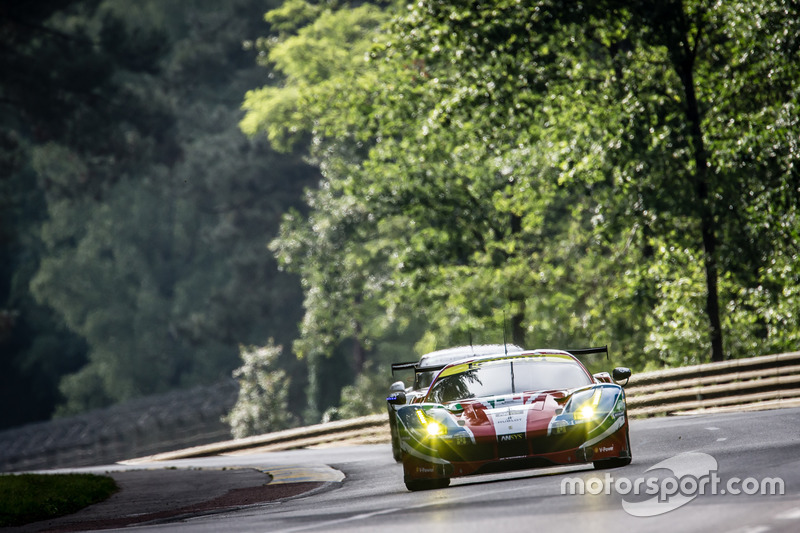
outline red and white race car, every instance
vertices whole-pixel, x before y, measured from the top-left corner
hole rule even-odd
[[[393,392],[386,400],[396,408],[397,425],[404,471],[404,482],[409,490],[422,490],[449,486],[450,478],[492,472],[547,466],[593,463],[596,469],[628,465],[632,459],[624,389],[614,381],[628,380],[631,374],[628,368],[615,368],[611,377],[607,372],[591,375],[577,358],[567,351],[546,349],[478,357],[449,364],[438,373],[420,403],[407,404],[404,391]],[[608,352],[604,347],[573,351],[584,353]]]

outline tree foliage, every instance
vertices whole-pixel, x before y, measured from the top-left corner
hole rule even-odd
[[[29,406],[0,421],[6,425],[47,417],[59,403],[63,414],[152,392],[224,378],[239,364],[239,346],[293,346],[270,359],[271,370],[287,373],[289,410],[307,419],[372,411],[391,362],[454,344],[511,341],[528,346],[611,345],[616,360],[641,369],[794,349],[800,336],[798,274],[799,12],[791,0],[649,0],[448,2],[263,2],[53,0],[11,5],[0,11],[0,107],[0,390],[7,402],[26,394]]]
[[[11,191],[10,210],[3,213],[4,230],[3,257],[2,307],[10,325],[0,341],[9,357],[10,378],[23,384],[35,380],[46,397],[38,401],[36,418],[49,417],[58,403],[65,414],[155,392],[228,378],[239,361],[238,345],[263,345],[272,337],[282,344],[292,341],[301,315],[299,285],[292,275],[280,273],[266,246],[277,232],[282,211],[300,204],[303,187],[315,181],[317,172],[293,154],[277,154],[263,141],[247,139],[238,129],[240,100],[246,89],[264,81],[269,72],[256,64],[254,51],[242,50],[242,40],[264,31],[263,2],[238,0],[221,5],[206,0],[126,3],[115,0],[79,0],[2,10],[5,44],[13,53],[3,55],[3,68],[25,75],[1,77],[2,115],[4,187]],[[294,409],[302,410],[305,370],[289,352],[280,358],[287,371],[296,375],[288,397]],[[2,390],[15,399],[25,395],[24,387]]]
[[[791,349],[800,330],[786,312],[796,300],[792,276],[798,253],[790,235],[797,233],[797,49],[796,5],[784,1],[718,3],[677,1],[647,1],[492,3],[431,1],[383,8],[390,22],[359,37],[372,45],[362,64],[339,60],[340,69],[322,72],[294,67],[321,36],[310,31],[323,16],[346,19],[358,11],[345,6],[312,15],[308,8],[291,34],[279,33],[262,43],[265,55],[284,76],[279,86],[247,93],[243,129],[250,134],[265,133],[276,147],[302,146],[324,173],[320,187],[308,192],[309,217],[290,216],[273,246],[284,266],[302,275],[306,297],[306,316],[299,346],[312,345],[324,352],[356,332],[338,324],[368,308],[374,323],[396,324],[415,316],[426,325],[418,347],[443,346],[471,334],[478,340],[495,332],[506,317],[516,342],[540,347],[611,343],[618,357],[639,369]],[[352,289],[348,299],[336,299],[344,286]],[[352,45],[350,58],[357,60],[363,48]]]
[[[287,411],[289,377],[286,371],[281,369],[278,361],[283,347],[277,346],[271,340],[265,347],[240,347],[240,354],[243,364],[232,373],[240,385],[238,401],[225,419],[231,427],[234,438],[241,438],[287,428],[291,426],[293,422],[291,413]]]

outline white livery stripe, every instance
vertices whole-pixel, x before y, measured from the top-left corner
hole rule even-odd
[[[487,409],[486,412],[493,424],[497,436],[526,432],[528,413],[531,408],[531,404],[527,404],[517,403],[516,405],[512,405]]]

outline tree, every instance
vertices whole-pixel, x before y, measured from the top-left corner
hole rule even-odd
[[[765,205],[761,195],[792,180],[794,155],[773,153],[768,162],[751,157],[753,151],[770,150],[769,144],[742,146],[754,129],[775,130],[774,120],[797,102],[796,38],[788,37],[798,7],[784,2],[748,2],[719,5],[679,0],[672,2],[614,2],[612,12],[626,14],[635,35],[624,36],[637,50],[651,50],[649,59],[640,52],[620,55],[618,43],[615,58],[624,77],[640,69],[643,61],[658,57],[668,68],[652,93],[671,95],[670,99],[658,99],[660,110],[652,109],[650,135],[643,134],[651,146],[660,145],[672,150],[672,164],[663,156],[661,165],[677,178],[678,202],[653,202],[659,212],[693,220],[691,232],[699,235],[701,253],[692,254],[704,267],[705,289],[705,312],[712,360],[721,361],[727,354],[723,347],[723,312],[720,305],[720,294],[751,286],[759,276],[752,274],[762,269],[772,243],[786,241],[779,226],[768,225],[766,234],[759,239],[745,232],[754,205]],[[661,182],[650,185],[659,196],[674,194],[673,181],[660,176]],[[767,210],[776,211],[787,204],[775,202]],[[788,134],[787,125],[778,126],[782,136]],[[755,94],[746,88],[762,87]],[[686,240],[677,237],[673,242],[680,244]],[[636,94],[628,90],[625,97]],[[736,331],[728,331],[736,339]]]
[[[301,276],[305,297],[300,339],[292,349],[307,365],[309,373],[307,421],[316,421],[326,409],[338,401],[340,388],[362,370],[373,340],[386,329],[377,297],[387,276],[378,270],[385,261],[372,214],[365,210],[363,201],[343,191],[337,180],[325,180],[319,189],[307,193],[307,203],[315,211],[308,217],[297,210],[284,217],[281,233],[271,246],[283,268]],[[267,14],[266,19],[278,30],[276,39],[261,39],[255,45],[264,52],[265,61],[285,80],[282,85],[271,85],[247,93],[244,106],[248,111],[240,125],[250,136],[264,131],[274,147],[287,150],[298,144],[313,120],[307,109],[344,105],[340,96],[348,93],[342,90],[364,71],[363,56],[370,46],[372,32],[388,17],[374,6],[368,4],[352,9],[323,9],[304,2],[293,1]],[[323,171],[335,175],[346,168],[333,161],[325,164]],[[341,150],[358,152],[358,146],[343,144]]]
[[[240,353],[243,364],[233,372],[239,384],[239,398],[225,420],[231,427],[234,438],[240,438],[284,429],[291,426],[293,422],[292,416],[287,410],[289,377],[286,371],[279,369],[278,360],[283,348],[270,341],[265,347],[240,347]]]
[[[181,155],[170,161],[147,159],[103,192],[102,198],[57,196],[48,203],[53,223],[45,225],[42,236],[49,249],[32,286],[39,299],[60,311],[72,328],[89,342],[89,364],[65,382],[63,390],[70,401],[67,412],[85,408],[83,391],[95,386],[95,397],[111,401],[222,379],[236,367],[239,343],[260,344],[270,335],[282,341],[291,340],[299,312],[297,281],[279,273],[265,246],[276,231],[281,211],[299,200],[301,187],[316,174],[292,156],[278,156],[262,143],[249,141],[236,129],[237,111],[231,106],[259,70],[253,63],[229,61],[240,48],[239,37],[253,23],[236,17],[236,9],[256,10],[254,1],[229,5],[227,34],[217,32],[215,42],[191,50],[192,42],[202,43],[206,32],[220,23],[220,12],[196,11],[187,26],[176,30],[179,41],[170,47],[162,77],[133,84],[137,90],[151,90],[156,101],[178,100],[182,105],[170,108],[176,124],[168,139]],[[58,147],[39,148],[36,167],[42,178],[64,179],[63,161],[80,160]],[[133,15],[128,21],[134,28],[145,19]],[[296,401],[302,378],[289,397]]]
[[[39,226],[46,217],[46,195],[63,194],[66,188],[73,195],[96,195],[115,178],[108,161],[113,160],[120,170],[143,154],[125,140],[126,135],[136,135],[149,120],[168,130],[158,107],[144,108],[139,99],[122,85],[110,65],[119,60],[128,73],[150,69],[161,53],[156,32],[138,35],[152,46],[137,49],[138,66],[125,63],[121,57],[143,41],[118,32],[119,44],[115,50],[104,49],[85,23],[84,13],[95,10],[97,2],[65,1],[8,4],[0,13],[2,55],[0,59],[0,140],[0,187],[2,202],[0,209],[0,305],[4,315],[12,317],[0,339],[4,383],[1,389],[5,403],[17,403],[23,395],[26,399],[19,409],[3,414],[0,427],[47,418],[61,399],[57,385],[63,375],[78,370],[86,361],[87,348],[82,338],[67,329],[58,313],[34,300],[28,286],[36,271],[43,248],[38,238]],[[67,174],[76,182],[39,181],[30,162],[37,145],[69,145],[82,162],[65,161],[65,170],[86,163],[83,174]],[[98,31],[118,21],[109,18],[94,25]]]
[[[749,211],[750,199],[740,193],[760,190],[766,182],[777,188],[791,179],[794,155],[782,156],[780,168],[749,167],[750,173],[728,172],[715,165],[741,133],[730,127],[737,116],[748,116],[745,130],[755,123],[774,129],[760,117],[772,117],[796,100],[795,41],[782,35],[760,36],[759,23],[742,20],[742,13],[754,12],[740,5],[707,7],[702,3],[615,2],[588,7],[581,2],[527,6],[501,3],[488,8],[433,2],[413,8],[394,33],[405,40],[388,53],[424,65],[422,106],[431,97],[433,109],[428,131],[457,124],[459,133],[445,132],[452,138],[462,133],[467,122],[455,120],[477,109],[490,118],[481,125],[485,140],[510,157],[507,129],[528,142],[560,147],[562,160],[551,165],[555,179],[575,192],[582,187],[599,199],[607,189],[619,215],[626,202],[635,207],[628,224],[637,227],[655,215],[668,248],[701,249],[697,256],[704,266],[705,306],[712,360],[723,358],[719,294],[719,269],[722,264],[734,283],[751,283],[742,273],[759,269],[759,245],[738,230],[747,226],[735,205]],[[759,4],[766,31],[782,33],[792,17],[790,5]],[[773,71],[767,98],[750,98],[738,85],[765,79]],[[537,117],[546,128],[516,126],[514,115]],[[606,223],[583,227],[599,237],[612,235]],[[600,213],[610,205],[592,202],[586,208]],[[752,50],[751,63],[742,66],[740,57]],[[737,73],[736,81],[722,68],[726,64]],[[472,97],[447,98],[461,90]],[[641,251],[652,247],[646,235]],[[768,43],[781,43],[777,54]],[[539,213],[542,206],[526,205]],[[539,172],[548,166],[537,161]]]
[[[269,125],[271,138],[291,132],[274,110],[284,101],[281,90],[303,101],[304,121],[315,126],[288,139],[296,141],[310,135],[311,156],[323,163],[327,178],[320,193],[314,193],[310,226],[295,220],[284,228],[283,243],[305,242],[312,232],[304,227],[320,228],[317,218],[331,213],[330,203],[316,203],[317,197],[335,197],[368,213],[359,241],[387,248],[372,264],[389,274],[381,292],[366,298],[384,302],[391,319],[422,312],[442,344],[450,337],[464,340],[471,331],[500,337],[504,312],[508,307],[514,341],[523,344],[527,333],[541,331],[522,325],[538,312],[543,298],[530,299],[550,267],[544,240],[564,232],[563,220],[542,214],[578,208],[573,193],[561,191],[552,180],[557,175],[547,150],[525,146],[537,133],[527,131],[526,121],[535,115],[530,104],[539,97],[525,90],[498,110],[490,93],[462,86],[480,78],[482,86],[495,86],[491,77],[505,78],[508,73],[478,64],[479,73],[455,62],[415,59],[412,40],[433,31],[410,15],[413,32],[395,29],[400,44],[385,44],[389,37],[380,37],[384,51],[373,53],[372,66],[319,82],[288,78],[285,88],[249,94],[245,104],[249,112],[243,123],[249,133],[258,132],[257,124]],[[321,271],[319,257],[292,250],[283,260],[305,270],[304,279],[319,275],[318,284],[333,283],[344,270]],[[341,95],[347,83],[348,97],[330,105],[334,94]],[[320,311],[307,301],[307,317]],[[317,242],[329,242],[326,233],[316,234]],[[329,298],[320,298],[328,307],[336,308]],[[554,274],[563,269],[560,262],[552,267]],[[560,340],[540,335],[542,342]],[[343,249],[340,241],[330,248]]]
[[[789,118],[797,100],[796,39],[780,33],[794,25],[791,5],[776,2],[706,6],[703,2],[500,3],[459,5],[437,1],[414,4],[388,27],[373,33],[374,46],[366,64],[325,80],[290,75],[282,88],[248,94],[244,124],[249,133],[267,130],[273,142],[304,143],[324,174],[323,190],[368,214],[373,238],[383,251],[375,267],[387,276],[380,297],[391,317],[421,311],[438,340],[455,338],[458,330],[485,330],[508,305],[517,339],[557,345],[601,337],[622,344],[625,357],[643,367],[647,360],[671,363],[723,358],[723,331],[734,339],[750,338],[770,312],[753,301],[747,312],[762,316],[741,333],[732,324],[743,324],[740,310],[723,321],[720,293],[728,309],[760,283],[770,247],[747,232],[764,220],[754,212],[777,199],[792,213],[781,221],[795,229],[795,190],[786,190],[796,171],[791,141],[797,124]],[[770,223],[767,241],[781,257],[792,257],[787,231]],[[297,254],[298,269],[320,274],[317,286],[336,280],[341,272],[323,272]],[[756,80],[766,89],[753,99],[740,87]],[[294,219],[283,241],[308,230]],[[777,133],[756,141],[752,128]],[[301,104],[282,107],[289,95]],[[760,346],[787,346],[767,339]]]
[[[70,413],[153,392],[227,378],[238,363],[238,345],[263,345],[271,337],[284,344],[294,338],[300,310],[300,288],[296,277],[280,272],[266,245],[277,233],[281,212],[300,203],[303,186],[317,179],[317,172],[293,154],[279,156],[262,141],[250,141],[237,129],[241,94],[269,74],[254,63],[255,51],[243,51],[241,40],[262,30],[264,4],[255,0],[236,0],[221,7],[214,1],[125,3],[89,0],[10,7],[2,38],[13,53],[3,55],[0,64],[24,75],[0,80],[4,105],[12,111],[0,118],[5,150],[1,154],[13,169],[2,190],[12,189],[13,211],[12,246],[0,249],[12,258],[8,269],[4,260],[0,308],[9,309],[12,331],[0,340],[17,352],[8,365],[16,375],[48,370],[49,399],[39,416],[48,416],[60,402],[60,413]],[[292,408],[301,411],[305,369],[286,353],[280,360],[293,379],[288,398]],[[35,314],[37,309],[52,311],[52,325]],[[54,331],[62,335],[62,343],[52,341]],[[6,285],[13,287],[6,301]],[[27,327],[36,318],[36,328]]]

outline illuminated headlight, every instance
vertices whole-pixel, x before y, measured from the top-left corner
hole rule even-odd
[[[430,421],[426,426],[426,431],[428,435],[432,437],[441,435],[445,433],[445,429],[443,425],[438,422],[434,421]]]
[[[588,420],[594,417],[595,412],[593,406],[588,404],[584,404],[575,411],[574,415],[574,419],[579,420]]]
[[[416,415],[427,436],[434,437],[442,435],[446,433],[446,429],[444,425],[437,421],[432,419],[421,410],[417,410]]]
[[[595,415],[597,407],[601,398],[601,393],[600,389],[595,389],[591,397],[586,401],[578,405],[573,412],[573,418],[576,420],[591,420]]]

